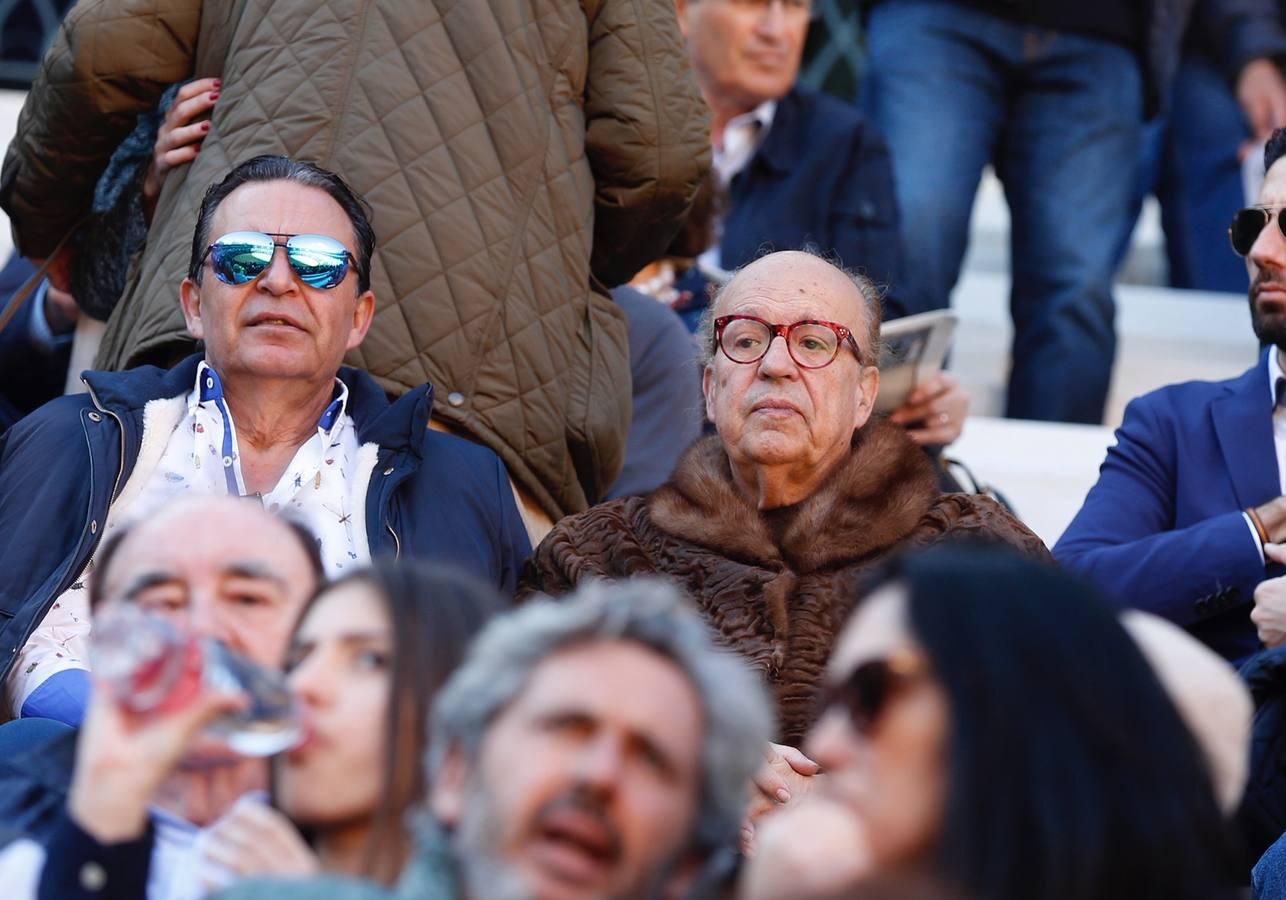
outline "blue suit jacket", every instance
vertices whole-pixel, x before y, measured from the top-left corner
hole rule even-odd
[[[1094,580],[1121,604],[1150,611],[1179,624],[1231,661],[1243,659],[1261,648],[1249,616],[1255,586],[1278,567],[1266,569],[1241,511],[1280,496],[1281,488],[1272,430],[1272,395],[1268,386],[1266,355],[1241,377],[1223,382],[1191,382],[1165,387],[1130,402],[1099,475],[1083,506],[1053,550],[1061,564]]]
[[[903,269],[899,216],[890,155],[882,138],[854,105],[797,85],[778,101],[772,125],[750,162],[731,181],[720,246],[723,269],[731,270],[751,262],[765,250],[787,250],[812,245],[824,253],[834,253],[846,267],[857,269],[888,290],[884,300],[884,321],[907,314],[897,292]],[[677,286],[694,292],[694,302],[680,311],[692,330],[707,302],[704,279],[695,270]]]

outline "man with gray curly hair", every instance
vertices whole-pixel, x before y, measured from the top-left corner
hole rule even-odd
[[[519,898],[637,898],[659,896],[696,877],[715,849],[732,844],[745,807],[748,786],[772,727],[767,698],[757,680],[735,654],[715,648],[701,622],[676,589],[661,580],[591,582],[559,603],[537,600],[487,627],[435,703],[430,758],[429,809],[449,837],[450,868],[460,884],[446,894],[476,900]],[[422,855],[403,879],[421,877],[441,893],[442,865],[430,866]]]

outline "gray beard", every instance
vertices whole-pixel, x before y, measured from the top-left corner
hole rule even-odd
[[[495,837],[501,832],[488,789],[475,781],[467,795],[461,818],[451,837],[451,847],[464,897],[480,900],[535,900],[519,872],[499,858],[494,846]]]

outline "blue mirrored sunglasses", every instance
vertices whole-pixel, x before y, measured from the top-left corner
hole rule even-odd
[[[255,280],[270,266],[277,247],[284,247],[289,265],[302,282],[314,288],[329,289],[341,283],[347,275],[350,265],[357,267],[356,259],[337,239],[317,234],[298,234],[294,235],[240,231],[222,235],[205,250],[217,278],[226,284],[239,285]]]

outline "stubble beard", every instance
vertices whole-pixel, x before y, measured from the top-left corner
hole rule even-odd
[[[1280,348],[1286,346],[1286,312],[1264,312],[1257,300],[1257,296],[1261,286],[1271,284],[1286,291],[1286,271],[1269,268],[1261,268],[1251,285],[1248,293],[1253,330],[1260,343]]]
[[[533,890],[519,870],[501,857],[497,842],[498,836],[503,834],[502,818],[487,786],[475,778],[469,789],[459,823],[452,834],[450,842],[456,873],[462,888],[462,896],[468,900],[536,900]],[[678,853],[653,875],[628,892],[612,896],[604,896],[599,900],[656,900],[665,896],[664,888],[678,861]]]

